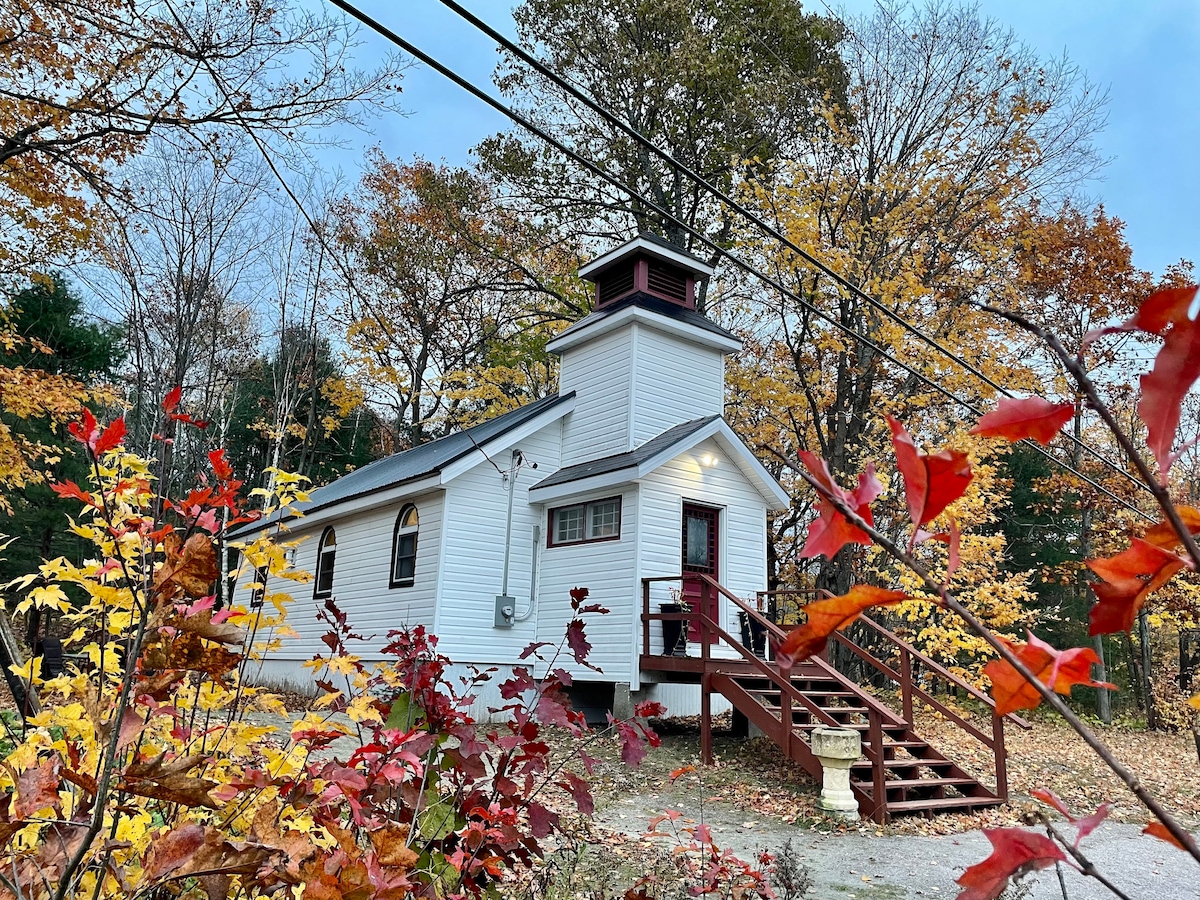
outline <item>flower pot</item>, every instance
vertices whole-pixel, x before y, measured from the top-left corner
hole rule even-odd
[[[744,611],[739,611],[739,618],[742,644],[758,657],[765,659],[767,648],[767,627],[757,619],[751,617]]]
[[[677,656],[687,656],[687,638],[684,626],[686,624],[681,620],[662,620],[663,648],[664,655]],[[683,605],[678,603],[664,603],[659,605],[660,613],[682,613],[687,611]]]

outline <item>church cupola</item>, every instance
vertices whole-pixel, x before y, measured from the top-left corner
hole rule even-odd
[[[712,275],[713,267],[663,239],[644,233],[584,266],[579,271],[580,276],[595,284],[595,310],[600,311],[642,298],[654,298],[691,310],[696,309],[696,284]]]

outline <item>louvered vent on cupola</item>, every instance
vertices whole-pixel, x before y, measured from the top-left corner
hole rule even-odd
[[[595,306],[599,311],[639,297],[655,298],[695,310],[695,285],[698,277],[707,277],[712,271],[706,264],[661,239],[644,235],[581,268],[580,275],[595,283]]]

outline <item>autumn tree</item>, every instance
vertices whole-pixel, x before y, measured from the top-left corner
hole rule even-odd
[[[1090,139],[1101,124],[1102,100],[1069,61],[1044,62],[996,22],[982,19],[977,11],[932,4],[914,11],[888,7],[849,24],[855,38],[840,45],[850,81],[844,108],[830,103],[817,125],[799,136],[800,147],[744,184],[745,198],[797,246],[826,261],[842,280],[835,281],[792,251],[745,226],[740,247],[789,290],[786,294],[753,284],[745,288],[759,353],[745,356],[730,368],[735,391],[747,401],[733,415],[781,401],[788,412],[756,426],[767,448],[811,447],[819,451],[837,474],[857,475],[866,452],[886,435],[868,412],[881,409],[919,413],[913,433],[935,442],[960,429],[964,412],[942,394],[941,389],[975,402],[993,391],[920,336],[924,335],[1009,388],[1033,387],[1037,376],[1005,338],[1006,325],[985,319],[966,304],[970,298],[1003,298],[1010,249],[1009,220],[1033,196],[1059,190],[1094,172],[1099,160]],[[821,563],[814,576],[817,586],[842,592],[867,570],[855,550]],[[792,529],[803,527],[804,520],[791,516],[782,523]],[[908,370],[889,362],[881,350],[898,358]],[[986,518],[992,504],[979,501]],[[771,392],[756,399],[760,385]]]
[[[844,32],[835,20],[804,12],[791,0],[528,0],[514,10],[520,44],[548,67],[582,89],[633,128],[720,187],[729,188],[742,159],[786,157],[812,121],[817,100],[842,97],[846,75],[836,50]],[[734,220],[699,187],[532,69],[514,60],[498,69],[497,84],[525,115],[690,226],[724,242],[731,236]],[[507,189],[541,213],[565,221],[572,232],[612,240],[626,237],[630,229],[653,231],[707,258],[711,252],[676,224],[612,188],[601,188],[573,163],[513,132],[491,138],[480,147],[485,168],[503,179]]]
[[[199,138],[220,159],[223,134],[250,129],[267,141],[277,136],[294,150],[307,130],[362,121],[364,105],[394,109],[402,63],[396,58],[385,59],[378,68],[363,70],[353,62],[356,29],[339,16],[289,3],[265,4],[243,0],[198,0],[133,3],[105,0],[83,4],[62,0],[16,0],[0,8],[0,38],[7,66],[0,78],[0,277],[66,258],[94,242],[99,219],[119,217],[125,201],[132,200],[118,170],[142,151],[151,133],[177,143]]]
[[[398,449],[416,445],[476,416],[510,408],[550,390],[555,379],[543,348],[555,325],[576,317],[586,300],[581,284],[571,273],[578,261],[558,237],[503,205],[490,181],[474,171],[424,162],[399,163],[373,150],[359,191],[339,203],[333,210],[335,258],[330,263],[330,289],[341,297],[339,316],[345,326],[349,358],[369,400],[383,408]],[[522,349],[524,359],[516,359],[505,347]]]
[[[0,350],[0,365],[9,371],[24,371],[34,378],[64,379],[63,384],[78,384],[82,391],[109,383],[115,375],[122,356],[122,336],[119,328],[90,318],[79,295],[60,274],[37,282],[9,297],[4,309],[5,325],[20,341]],[[60,417],[44,407],[22,417],[5,410],[0,413],[5,428],[28,449],[38,448],[31,458],[38,460],[37,477],[11,488],[5,495],[11,508],[0,515],[0,532],[17,539],[7,547],[0,562],[0,580],[5,581],[36,568],[40,561],[73,551],[79,540],[61,529],[65,517],[73,512],[73,505],[58,498],[49,486],[49,480],[78,480],[86,474],[86,462],[77,451],[77,442],[70,438]]]

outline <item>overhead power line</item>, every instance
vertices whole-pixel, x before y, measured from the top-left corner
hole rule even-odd
[[[796,244],[783,233],[647,137],[560,74],[555,72],[527,51],[454,0],[439,0],[442,4],[580,102],[658,157],[677,172],[682,173],[744,219],[785,246],[823,274],[889,318],[909,333],[1002,395],[1012,397],[1012,393],[973,364],[906,319],[813,254]],[[1137,486],[1146,489],[1131,473],[1108,459],[1088,444],[1063,431],[1064,438]],[[335,0],[336,5],[345,9],[350,5]]]
[[[714,240],[569,147],[531,120],[345,0],[329,0],[329,2],[415,58],[522,127],[589,172],[610,184],[710,247],[715,254],[789,298],[866,347],[894,363],[926,386],[975,415],[982,415],[982,411],[807,300],[777,280],[719,246]],[[1090,477],[1055,457],[1034,442],[1024,443],[1059,467],[1136,514],[1151,521],[1152,517]],[[1080,446],[1117,471],[1126,474],[1087,445],[1080,442]],[[817,266],[842,283],[843,279],[821,262]],[[720,200],[726,197],[717,188],[711,188]],[[870,300],[869,296],[854,287],[855,292]],[[698,176],[690,175],[703,185],[708,184]],[[727,200],[734,209],[741,208],[731,199]],[[656,153],[666,153],[651,144]],[[691,171],[679,163],[686,175]],[[596,109],[601,115],[612,116]],[[1002,387],[997,389],[1010,396]]]

